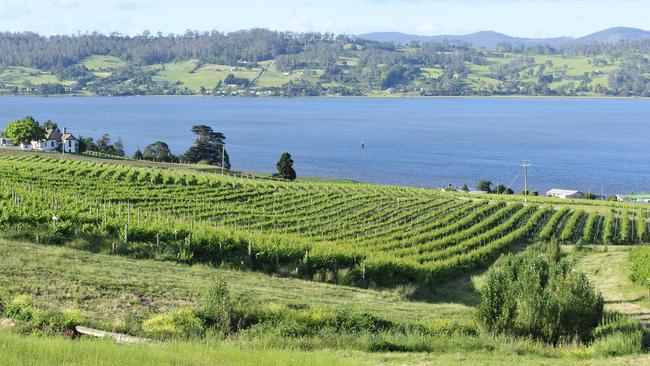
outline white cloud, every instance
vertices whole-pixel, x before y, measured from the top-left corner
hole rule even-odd
[[[421,34],[430,34],[434,33],[440,29],[440,26],[432,19],[427,19],[420,24],[417,30]]]
[[[300,15],[290,21],[289,28],[291,31],[300,32],[304,32],[308,30],[309,23],[307,17],[303,15]]]
[[[323,24],[320,30],[324,32],[328,32],[329,31],[333,28],[334,24],[331,20],[327,19]]]
[[[7,21],[19,19],[32,14],[32,10],[25,6],[10,6],[0,10],[0,20],[9,20]]]
[[[80,6],[79,2],[76,0],[57,0],[53,3],[55,7],[64,8],[75,8]]]

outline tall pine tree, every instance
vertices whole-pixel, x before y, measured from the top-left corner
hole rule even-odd
[[[290,180],[292,181],[296,179],[296,173],[293,167],[293,161],[290,154],[286,152],[281,155],[280,159],[276,165],[278,172],[276,175],[277,176],[284,179]]]
[[[192,132],[196,134],[197,136],[195,143],[188,151],[186,155],[187,160],[192,163],[197,163],[203,161],[207,162],[208,164],[220,166],[226,169],[230,169],[230,163],[228,154],[224,147],[225,145],[225,137],[222,133],[213,131],[211,127],[204,125],[197,125],[192,127]]]

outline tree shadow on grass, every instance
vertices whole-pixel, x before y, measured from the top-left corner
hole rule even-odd
[[[475,269],[455,279],[447,281],[427,287],[423,287],[418,289],[411,298],[412,300],[433,303],[456,303],[468,306],[477,306],[481,300],[480,293],[476,287],[473,278],[483,275],[494,261],[486,267]],[[502,254],[506,254],[510,253],[515,254],[519,253],[526,249],[531,243],[522,243],[513,246]]]

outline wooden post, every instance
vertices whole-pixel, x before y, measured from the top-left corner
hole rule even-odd
[[[248,244],[248,252],[249,260],[251,268],[251,270],[253,265],[252,248],[250,241]]]
[[[128,224],[125,224],[124,233],[124,243],[127,244],[128,244]]]
[[[158,233],[156,233],[156,240],[157,252],[160,253],[160,234]]]
[[[362,274],[362,278],[365,282],[366,276],[366,259],[363,260]]]

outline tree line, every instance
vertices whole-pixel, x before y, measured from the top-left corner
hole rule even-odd
[[[225,134],[217,132],[207,125],[194,125],[191,130],[196,136],[194,143],[184,154],[174,155],[166,142],[156,141],[146,146],[142,152],[139,148],[131,157],[136,160],[146,160],[158,162],[199,164],[214,165],[228,170],[231,168],[230,157],[225,147]],[[30,115],[24,118],[15,120],[8,124],[4,130],[0,132],[0,137],[5,137],[16,143],[27,143],[44,139],[48,130],[58,130],[58,124],[50,120],[40,123]],[[80,153],[89,152],[95,152],[122,157],[126,157],[123,142],[119,137],[113,142],[110,134],[104,134],[96,140],[92,137],[78,136]],[[286,152],[281,155],[276,167],[278,171],[272,177],[289,180],[295,180],[297,176],[293,166],[293,160],[290,154]]]

